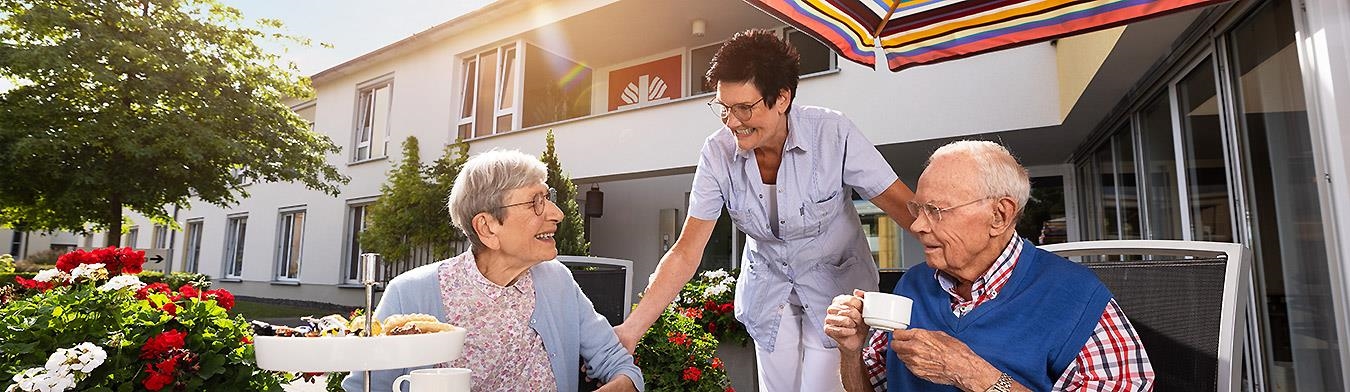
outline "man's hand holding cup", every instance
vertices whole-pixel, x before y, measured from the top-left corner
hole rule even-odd
[[[876,292],[866,292],[855,289],[851,295],[836,296],[827,310],[825,321],[825,333],[838,343],[841,351],[850,352],[859,352],[866,343],[870,333],[870,327],[888,331],[908,328],[910,321],[910,313],[913,302],[909,298],[891,294]]]

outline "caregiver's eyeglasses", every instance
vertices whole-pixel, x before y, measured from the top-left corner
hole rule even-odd
[[[714,100],[706,103],[715,116],[716,116],[725,123],[729,115],[734,115],[740,122],[748,121],[753,115],[753,110],[755,106],[764,101],[763,96],[760,99],[752,103],[747,104],[743,103],[728,106],[720,102]]]

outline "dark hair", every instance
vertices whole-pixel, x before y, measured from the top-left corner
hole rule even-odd
[[[791,97],[795,100],[799,74],[800,56],[796,49],[778,37],[770,30],[750,29],[736,34],[720,47],[712,59],[704,80],[711,87],[720,82],[752,82],[762,95],[767,106],[775,106],[779,91],[786,89],[791,93]]]

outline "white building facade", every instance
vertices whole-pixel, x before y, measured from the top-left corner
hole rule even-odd
[[[402,140],[416,135],[425,161],[459,138],[469,141],[471,152],[505,148],[542,153],[547,130],[554,130],[558,155],[583,197],[593,186],[604,192],[604,216],[589,219],[593,255],[634,261],[633,290],[641,290],[682,221],[701,142],[721,124],[705,107],[712,94],[699,82],[718,43],[747,28],[775,28],[803,53],[803,75],[795,102],[842,110],[880,150],[903,180],[913,185],[928,154],[937,146],[963,137],[997,140],[1008,146],[1032,171],[1036,197],[1022,235],[1044,242],[1101,239],[1170,239],[1239,242],[1254,248],[1261,373],[1255,376],[1263,390],[1346,390],[1350,306],[1346,300],[1350,269],[1350,29],[1350,6],[1342,0],[1242,0],[1103,31],[894,73],[879,72],[841,60],[812,39],[744,3],[709,0],[666,2],[635,0],[503,0],[312,76],[318,97],[294,108],[344,149],[328,161],[352,179],[337,198],[293,184],[251,183],[248,198],[228,208],[196,203],[176,215],[183,230],[158,243],[155,225],[136,217],[134,246],[172,248],[173,270],[205,273],[236,294],[356,305],[362,302],[354,264],[366,210],[399,157]],[[855,200],[879,265],[897,270],[924,260],[899,227],[864,200]],[[723,217],[704,257],[706,268],[734,267],[742,238]]]

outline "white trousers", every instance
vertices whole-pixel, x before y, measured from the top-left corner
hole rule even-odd
[[[840,356],[837,349],[824,347],[819,331],[814,331],[805,316],[803,308],[798,305],[786,304],[780,311],[781,318],[773,352],[768,352],[760,343],[755,342],[760,390],[768,392],[820,392],[843,391],[840,373]]]

